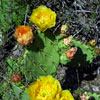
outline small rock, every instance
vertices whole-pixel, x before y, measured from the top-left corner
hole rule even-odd
[[[99,92],[100,90],[98,89],[100,88],[94,85],[91,85],[91,87],[94,93],[95,92]]]
[[[63,78],[67,75],[66,74],[67,67],[63,66],[63,68],[60,64],[57,70],[57,73],[55,77],[55,78],[59,80],[61,84],[65,81],[65,78]]]
[[[24,52],[23,46],[18,44],[16,45],[15,46],[12,51],[12,54],[10,56],[11,59],[16,59],[21,56]]]
[[[84,90],[89,91],[90,89],[89,85],[87,83],[83,88]]]

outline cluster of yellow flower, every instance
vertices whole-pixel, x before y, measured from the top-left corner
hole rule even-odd
[[[42,5],[42,6],[37,7],[39,8],[34,9],[31,16],[30,17],[30,21],[34,23],[35,25],[36,26],[43,32],[47,30],[47,29],[55,26],[56,20],[56,13],[49,8],[47,8],[47,7]],[[16,28],[16,31],[14,35],[16,38],[19,44],[26,45],[28,45],[31,41],[32,43],[32,41],[34,37],[32,32],[32,28],[30,26],[26,26],[22,25],[23,26],[18,26],[18,28]]]
[[[31,100],[74,100],[73,96],[71,95],[70,91],[66,90],[62,90],[62,89],[58,80],[57,80],[51,76],[50,75],[48,76],[42,76],[38,79],[37,80],[37,81],[28,86],[30,87],[27,88],[27,92]]]

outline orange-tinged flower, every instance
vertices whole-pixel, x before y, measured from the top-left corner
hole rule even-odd
[[[88,43],[90,46],[95,47],[96,45],[96,40],[90,40]]]
[[[77,50],[77,47],[75,47],[71,48],[71,49],[66,51],[65,53],[68,59],[73,59],[73,57],[75,54]]]
[[[73,37],[71,36],[73,35],[69,36],[68,38],[64,38],[64,43],[65,45],[69,45],[71,42]]]
[[[39,8],[34,9],[30,18],[30,21],[34,23],[36,27],[37,26],[42,32],[43,30],[43,32],[49,28],[56,26],[55,25],[56,17],[56,13],[49,8],[47,8],[47,7],[42,5],[42,6],[37,7]]]
[[[27,45],[32,42],[33,38],[34,38],[31,27],[30,26],[26,26],[22,25],[23,26],[18,26],[16,29],[16,33],[15,31],[14,35],[16,38],[19,44],[26,45]]]

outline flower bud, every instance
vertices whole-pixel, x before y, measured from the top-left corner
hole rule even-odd
[[[96,45],[96,40],[91,40],[87,43],[92,47],[95,47]]]
[[[84,94],[80,94],[80,100],[89,100],[90,96],[88,96],[87,92],[82,93]]]
[[[71,42],[73,37],[71,36],[73,35],[69,36],[68,38],[64,38],[64,43],[65,45],[69,45]]]
[[[100,48],[96,48],[95,51],[96,54],[100,54]]]
[[[68,26],[69,25],[65,24],[61,26],[60,30],[60,34],[66,34],[68,27]]]
[[[71,48],[71,49],[66,51],[65,53],[68,59],[73,59],[73,57],[75,54],[77,50],[77,47],[75,47]]]
[[[19,73],[15,73],[11,76],[11,80],[14,82],[18,82],[21,81],[21,74]]]

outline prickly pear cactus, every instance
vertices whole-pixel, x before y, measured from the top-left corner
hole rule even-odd
[[[33,80],[38,77],[42,75],[55,75],[59,62],[59,55],[57,51],[58,51],[58,47],[56,41],[52,40],[55,38],[50,34],[53,34],[48,32],[46,33],[37,32],[39,33],[35,35],[35,39],[30,47],[26,50],[26,54],[24,54],[28,56],[25,56],[24,61],[24,65],[25,65],[22,70],[23,74],[25,74],[28,79],[29,80],[33,79]]]
[[[91,46],[84,44],[81,42],[73,39],[72,42],[74,46],[75,44],[75,46],[80,48],[81,49],[83,54],[86,55],[86,61],[90,62],[91,63],[92,62],[94,57],[97,56],[97,55],[94,50],[96,48],[92,48]]]
[[[70,50],[72,46],[73,47],[76,47],[82,51],[82,55],[86,56],[86,62],[92,63],[90,62],[92,62],[94,57],[98,55],[95,53],[95,48],[92,48],[91,46],[84,44],[81,42],[74,39],[72,39],[72,43],[71,41],[70,45],[66,45],[64,44],[64,40],[63,39],[58,42],[59,49],[60,59],[60,63],[65,64],[65,65],[70,62],[71,62],[71,59],[68,59],[65,53],[67,51],[65,50]],[[78,54],[77,52],[77,56],[79,53],[78,51],[80,50],[77,50]],[[79,54],[79,56],[80,56],[80,55]]]
[[[59,63],[59,59],[58,46],[57,42],[55,40],[54,36],[49,32],[41,33],[39,30],[38,33],[35,34],[35,38],[32,44],[29,45],[25,50],[24,54],[22,56],[15,60],[10,58],[7,59],[7,67],[8,69],[6,73],[5,74],[6,77],[8,77],[12,87],[10,88],[10,95],[9,93],[8,90],[4,91],[2,89],[1,93],[4,97],[4,100],[9,100],[9,97],[11,100],[15,100],[16,97],[16,100],[31,100],[28,97],[28,96],[25,91],[25,87],[27,86],[29,82],[35,81],[39,76],[52,75],[53,77],[56,73],[57,68]],[[14,72],[15,73],[20,73],[22,75],[21,79],[19,83],[17,82],[13,82],[12,78],[13,74],[15,76]],[[11,93],[12,95],[14,92],[14,94],[11,98],[10,96]],[[6,93],[9,96],[5,96]],[[24,85],[24,88],[20,88],[23,87]],[[8,99],[6,98],[5,97],[8,97]],[[24,94],[23,92],[24,90]]]
[[[59,50],[60,58],[60,63],[65,64],[66,64],[71,61],[71,60],[67,58],[65,54],[66,50],[68,50],[72,47],[68,46],[65,45],[63,40],[60,40],[58,43]]]
[[[92,97],[96,100],[100,100],[100,95],[95,93],[92,93],[88,92],[88,94],[90,97],[91,98]]]
[[[53,75],[53,77],[56,73],[57,68],[59,63],[59,58],[58,47],[57,43],[54,38],[54,37],[51,32],[42,33],[39,31],[38,30],[38,34],[35,34],[35,38],[32,44],[26,49],[25,48],[25,52],[22,58],[21,56],[18,60],[17,58],[17,62],[11,59],[8,59],[8,62],[10,66],[8,70],[9,70],[9,75],[11,75],[13,71],[21,71],[22,74],[26,77],[28,81],[36,80],[39,76],[46,75]],[[12,65],[12,70],[11,68]]]

